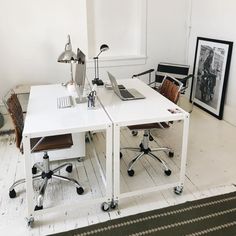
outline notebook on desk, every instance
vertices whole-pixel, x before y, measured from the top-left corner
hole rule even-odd
[[[108,74],[109,80],[110,78],[111,85],[114,91],[120,99],[125,101],[130,100],[144,99],[145,97],[135,89],[120,89],[118,86],[117,82],[115,78],[111,73],[107,72]]]

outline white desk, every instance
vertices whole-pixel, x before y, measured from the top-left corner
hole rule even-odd
[[[30,150],[30,138],[50,136],[51,135],[56,135],[68,133],[78,133],[95,130],[97,131],[102,130],[106,130],[106,194],[105,198],[91,200],[87,202],[88,204],[92,201],[94,202],[111,201],[112,195],[112,126],[111,122],[106,113],[98,102],[95,110],[87,110],[87,103],[77,104],[74,107],[61,109],[57,109],[57,98],[63,96],[69,95],[68,90],[64,87],[58,84],[59,85],[52,85],[32,86],[31,88],[28,106],[23,133],[23,140],[25,160],[26,180],[26,190],[28,209],[28,218],[32,217],[36,215],[44,213],[48,211],[55,211],[63,209],[61,205],[53,208],[48,208],[38,211],[34,211],[34,204],[33,199],[32,176],[31,172],[32,164],[32,160]],[[76,202],[72,201],[71,206],[64,206],[64,209],[72,208],[76,208]],[[84,149],[83,142],[81,148]],[[84,201],[82,205],[87,204]]]
[[[127,197],[173,187],[177,187],[181,190],[183,187],[185,175],[188,136],[189,118],[189,114],[173,103],[155,91],[138,79],[128,79],[124,80],[119,80],[119,84],[123,84],[127,88],[135,88],[147,98],[140,100],[124,101],[120,100],[118,96],[114,94],[113,90],[108,90],[104,88],[98,88],[98,97],[113,123],[113,148],[114,162],[113,166],[114,170],[114,199],[116,202],[120,198]],[[120,193],[120,127],[131,125],[165,121],[174,121],[176,120],[184,120],[183,129],[181,167],[180,175],[178,182],[150,188],[143,189],[126,193]],[[168,109],[172,109],[177,108],[182,112],[173,114],[168,111]]]

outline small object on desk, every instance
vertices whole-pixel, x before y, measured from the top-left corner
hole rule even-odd
[[[63,97],[58,97],[57,100],[57,106],[60,110],[60,108],[65,108],[72,107],[73,105],[73,101],[72,96],[65,96]]]
[[[95,108],[96,93],[97,92],[93,90],[89,93],[88,98],[88,108],[91,109]]]
[[[173,109],[168,109],[169,112],[173,114],[177,113],[181,113],[182,111],[177,108]]]

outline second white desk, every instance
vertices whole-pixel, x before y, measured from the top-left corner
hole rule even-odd
[[[138,79],[127,79],[125,80],[119,80],[119,84],[123,84],[127,88],[134,88],[143,94],[146,98],[141,100],[123,101],[111,90],[108,90],[104,88],[98,88],[98,97],[111,120],[113,124],[113,172],[114,178],[113,187],[114,201],[118,202],[119,198],[129,197],[141,194],[155,191],[170,188],[175,188],[177,192],[181,192],[183,188],[185,176],[187,151],[189,120],[189,114],[179,107]],[[168,121],[177,121],[179,120],[183,120],[183,133],[182,140],[181,163],[180,173],[178,182],[147,188],[143,188],[139,190],[123,193],[120,192],[120,128],[123,126]],[[173,114],[167,110],[170,109],[175,109],[178,108],[180,112]]]

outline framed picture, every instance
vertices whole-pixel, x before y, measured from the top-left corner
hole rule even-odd
[[[233,42],[226,41],[199,37],[197,39],[195,55],[193,72],[194,78],[192,84],[190,98],[191,103],[192,101],[201,108],[219,119],[222,119],[227,82],[229,73],[232,50],[233,46]]]

